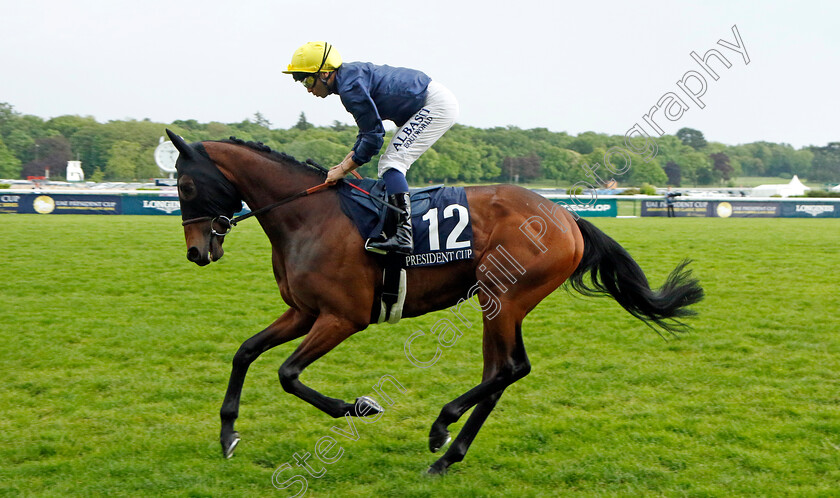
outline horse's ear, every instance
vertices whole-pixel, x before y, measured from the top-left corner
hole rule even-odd
[[[180,137],[180,136],[168,129],[165,129],[166,132],[173,144],[179,152],[181,154],[188,158],[193,158],[195,155],[195,150]]]

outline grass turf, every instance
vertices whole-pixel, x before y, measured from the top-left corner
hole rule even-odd
[[[176,217],[6,215],[0,251],[0,376],[0,496],[292,496],[297,488],[274,489],[271,476],[279,466],[308,451],[324,436],[334,436],[344,453],[329,466],[310,457],[317,479],[296,468],[278,474],[277,482],[304,474],[311,496],[551,496],[572,492],[582,495],[831,495],[840,481],[840,334],[836,269],[840,261],[840,220],[770,219],[596,219],[592,221],[627,248],[657,286],[683,257],[688,257],[707,294],[689,335],[665,341],[607,299],[584,298],[559,289],[530,314],[522,327],[533,373],[508,389],[465,458],[443,477],[429,478],[422,473],[436,457],[426,450],[428,429],[442,406],[477,383],[481,375],[480,330],[470,329],[429,369],[416,368],[404,357],[403,342],[417,329],[428,332],[440,313],[387,326],[374,326],[350,339],[304,372],[303,381],[325,394],[350,400],[367,393],[384,374],[399,379],[406,392],[391,391],[394,403],[376,423],[355,422],[359,437],[354,442],[330,430],[347,426],[281,390],[275,371],[299,341],[270,350],[253,364],[245,384],[238,428],[243,438],[234,459],[223,460],[218,443],[218,414],[233,355],[241,342],[267,325],[285,309],[271,275],[268,244],[257,223],[243,223],[227,238],[225,258],[204,269],[187,263],[179,221]],[[454,436],[467,416],[452,426]]]

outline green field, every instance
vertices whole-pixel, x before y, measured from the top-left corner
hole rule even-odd
[[[269,351],[253,364],[245,384],[238,428],[243,439],[231,461],[222,459],[218,442],[219,412],[233,355],[241,343],[285,310],[271,275],[268,244],[257,223],[242,223],[227,240],[223,260],[203,269],[188,263],[178,217],[6,215],[0,244],[0,379],[0,496],[290,496],[293,491],[273,488],[272,472],[296,453],[312,452],[320,437],[334,435],[345,453],[333,465],[312,464],[325,475],[307,478],[310,496],[534,496],[581,495],[665,496],[840,495],[840,336],[837,268],[840,264],[840,219],[596,219],[592,221],[628,248],[656,285],[686,256],[707,292],[690,334],[666,341],[607,299],[584,298],[558,289],[524,321],[524,339],[533,367],[532,374],[508,389],[464,460],[440,478],[422,474],[436,456],[427,451],[427,433],[441,406],[477,383],[481,373],[480,330],[470,330],[429,369],[416,368],[404,357],[403,342],[416,329],[427,331],[440,314],[372,328],[353,337],[304,372],[303,381],[327,395],[349,399],[365,394],[383,375],[393,375],[406,389],[374,424],[355,423],[360,437],[355,442],[330,432],[331,426],[348,427],[281,390],[276,370],[299,341]]]

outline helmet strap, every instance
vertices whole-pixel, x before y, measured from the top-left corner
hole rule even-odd
[[[326,42],[325,43],[325,49],[321,64],[316,72],[320,73],[325,64],[326,61],[333,46]]]
[[[327,89],[328,93],[333,93],[328,83],[329,77],[325,79],[321,75],[322,70],[331,51],[332,47],[329,43],[325,42],[325,49],[322,61],[316,73],[318,78],[321,82]]]

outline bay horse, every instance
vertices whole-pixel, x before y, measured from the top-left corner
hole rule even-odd
[[[230,220],[246,201],[271,243],[273,270],[282,298],[289,307],[276,321],[243,343],[234,356],[228,387],[220,412],[222,453],[229,459],[241,438],[233,427],[238,415],[241,391],[248,367],[263,352],[299,337],[307,336],[277,371],[282,388],[333,417],[378,415],[382,410],[374,400],[365,396],[352,403],[326,396],[303,384],[299,378],[304,368],[371,323],[374,301],[382,286],[382,271],[374,256],[364,250],[364,242],[352,221],[342,212],[336,188],[324,188],[325,172],[256,143],[232,139],[189,143],[167,129],[168,134],[180,154],[176,164],[178,193],[181,205],[188,260],[202,267],[222,257],[224,236],[231,230]],[[408,268],[403,317],[412,317],[447,308],[476,294],[483,313],[483,375],[480,383],[444,406],[429,431],[429,449],[435,453],[450,441],[448,427],[472,407],[476,407],[447,451],[427,469],[429,473],[444,473],[450,465],[462,460],[479,430],[508,386],[527,375],[532,370],[523,342],[521,325],[526,315],[564,282],[585,295],[610,295],[631,314],[658,331],[678,332],[685,327],[681,319],[695,313],[687,307],[701,300],[704,291],[683,262],[671,272],[662,288],[652,291],[641,268],[621,246],[595,226],[533,192],[513,185],[466,187],[473,237],[473,258],[430,267]],[[494,250],[501,248],[522,267],[506,284],[486,268],[494,268]],[[487,311],[494,299],[493,316]]]

